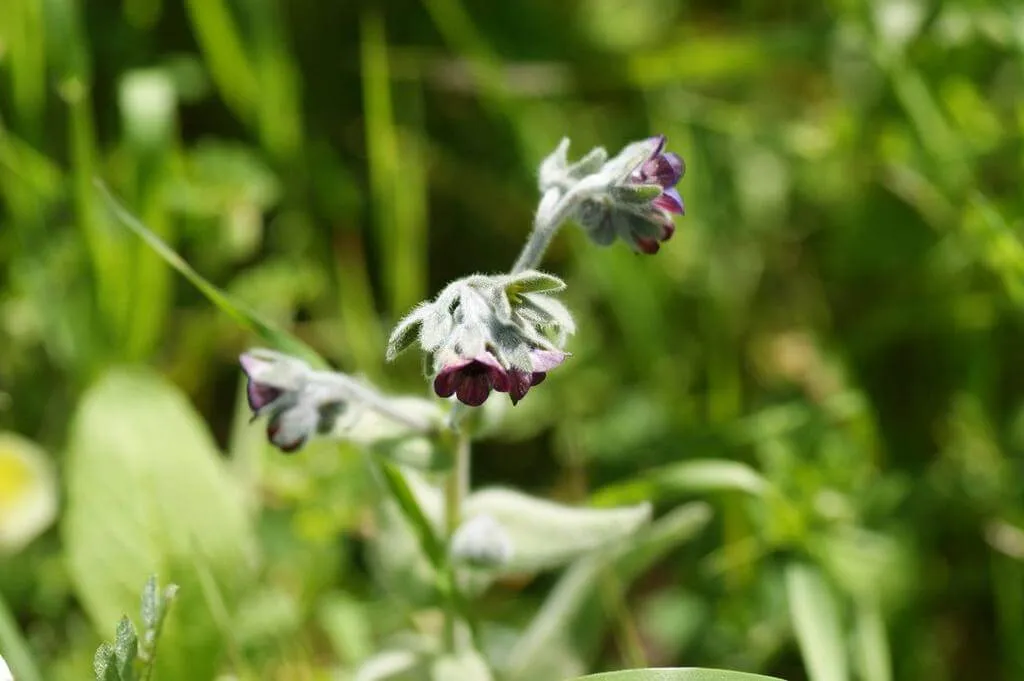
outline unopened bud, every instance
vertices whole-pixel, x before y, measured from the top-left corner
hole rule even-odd
[[[451,543],[451,555],[458,561],[478,567],[490,568],[503,566],[511,560],[514,548],[511,539],[503,527],[490,515],[480,515],[467,520],[456,530]]]

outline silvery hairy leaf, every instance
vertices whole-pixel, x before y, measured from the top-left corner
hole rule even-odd
[[[502,573],[534,572],[564,565],[585,554],[621,541],[649,522],[651,515],[651,505],[646,503],[620,508],[585,508],[568,506],[530,496],[514,490],[502,488],[488,488],[470,495],[463,506],[463,518],[466,523],[479,516],[489,516],[505,530],[515,551],[501,569]]]
[[[550,296],[542,294],[523,294],[518,312],[521,316],[532,324],[543,329],[553,329],[561,340],[555,342],[564,343],[564,336],[575,334],[576,330],[575,322],[568,308],[560,301]]]
[[[430,307],[427,303],[421,303],[397,323],[390,336],[387,343],[386,356],[387,361],[392,361],[404,350],[416,340],[417,333],[429,315]]]
[[[469,650],[458,653],[442,655],[435,659],[432,664],[430,677],[431,681],[493,681],[493,676],[485,660],[476,651]]]
[[[382,651],[364,661],[356,671],[353,681],[428,681],[427,667],[428,659],[423,653],[411,650],[396,650]]]
[[[540,163],[538,174],[538,185],[542,193],[554,188],[565,191],[581,180],[600,171],[608,156],[605,149],[598,147],[593,149],[576,162],[571,164],[568,160],[569,138],[563,138],[553,152]]]
[[[563,290],[567,287],[562,279],[550,274],[533,270],[529,270],[505,277],[503,283],[503,288],[508,297],[516,300],[520,294],[544,292],[554,292]]]

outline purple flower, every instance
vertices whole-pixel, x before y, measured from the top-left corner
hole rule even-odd
[[[550,370],[562,363],[568,354],[559,351],[535,349],[530,351],[532,371],[505,368],[491,352],[486,351],[472,358],[458,357],[444,364],[434,380],[434,391],[441,397],[456,396],[459,401],[474,407],[482,405],[493,390],[504,393],[508,393],[513,404],[517,404],[527,393],[531,387],[543,381]]]
[[[665,135],[658,135],[648,141],[654,143],[654,147],[648,157],[630,174],[630,182],[637,185],[656,185],[661,187],[661,193],[650,202],[649,206],[652,211],[650,216],[660,229],[656,235],[645,234],[642,230],[631,230],[634,244],[642,252],[648,254],[657,253],[660,247],[659,242],[665,242],[673,236],[675,229],[672,214],[685,215],[685,207],[682,199],[675,187],[685,172],[685,162],[674,152],[664,152],[666,140]]]
[[[473,358],[459,357],[445,364],[434,380],[434,391],[441,397],[449,397],[454,394],[462,402],[470,406],[480,406],[485,402],[492,389],[504,392],[508,392],[509,382],[508,373],[491,353],[486,351]]]
[[[618,237],[630,244],[636,251],[648,254],[658,253],[661,243],[671,238],[675,231],[674,214],[682,215],[685,211],[683,200],[675,187],[685,172],[685,164],[677,154],[665,151],[666,138],[661,135],[628,145],[616,157],[605,164],[614,179],[606,194],[599,194],[583,201],[579,207],[577,216],[593,240],[600,245],[609,245]]]

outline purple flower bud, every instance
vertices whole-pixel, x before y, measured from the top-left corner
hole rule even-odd
[[[266,350],[255,350],[240,355],[239,362],[248,380],[246,389],[248,404],[253,413],[252,420],[269,413],[266,431],[269,441],[284,452],[290,453],[299,449],[313,437],[329,432],[337,420],[347,407],[347,403],[333,395],[313,378],[314,374],[305,363],[293,358]]]
[[[628,243],[638,252],[648,254],[658,253],[661,243],[671,238],[676,230],[672,216],[685,214],[684,201],[675,187],[685,173],[685,163],[676,153],[664,151],[666,140],[663,134],[629,145],[606,165],[610,167],[614,178],[606,193],[593,196],[582,202],[576,215],[593,240],[600,245],[609,245],[617,236]]]

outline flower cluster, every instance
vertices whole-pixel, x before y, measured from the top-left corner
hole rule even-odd
[[[575,188],[582,188],[573,215],[595,243],[607,247],[619,237],[640,253],[657,254],[661,243],[671,238],[675,231],[674,214],[682,215],[685,211],[683,200],[675,187],[685,172],[685,164],[677,154],[665,151],[666,137],[659,135],[627,146],[611,160],[603,149],[595,149],[575,164],[569,164],[567,158],[568,141],[564,141],[541,166],[540,183],[542,191],[553,188],[571,191]]]
[[[512,275],[473,275],[450,284],[433,301],[419,305],[397,325],[388,343],[388,360],[392,359],[417,339],[429,362],[428,367],[435,393],[442,397],[454,396],[465,405],[478,406],[484,403],[492,390],[508,394],[514,405],[568,356],[563,350],[567,336],[576,330],[568,309],[550,294],[565,287],[557,277],[533,271]]]
[[[288,453],[298,450],[312,437],[332,432],[341,416],[349,407],[350,401],[340,395],[332,374],[313,371],[305,362],[270,350],[255,349],[241,355],[239,360],[247,379],[247,397],[253,420],[268,413],[267,432],[268,439],[281,450]]]

